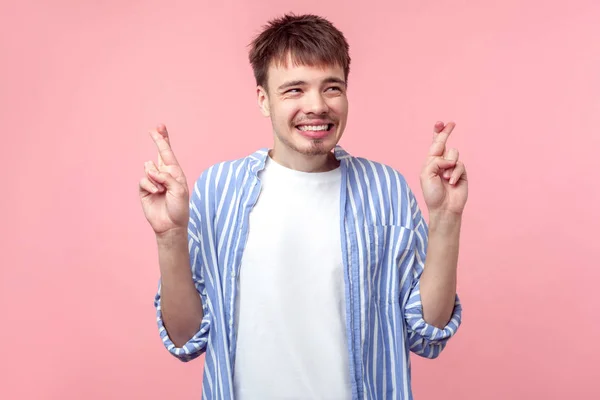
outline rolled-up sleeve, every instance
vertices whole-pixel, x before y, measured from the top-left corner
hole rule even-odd
[[[196,182],[190,201],[190,217],[188,227],[188,245],[190,257],[190,266],[192,270],[192,275],[195,286],[202,302],[203,312],[203,318],[198,331],[191,339],[180,347],[177,347],[172,341],[164,325],[161,309],[161,284],[159,280],[158,290],[155,296],[154,303],[160,337],[164,345],[169,352],[183,362],[191,361],[204,353],[206,349],[212,320],[205,283],[201,251],[200,222],[199,203],[201,199],[200,193],[198,189],[198,182]]]
[[[461,319],[462,309],[457,295],[456,298],[453,313],[451,318],[447,325],[442,329],[436,327],[427,323],[424,319],[420,293],[420,282],[417,280],[415,285],[412,290],[405,311],[405,317],[408,325],[410,350],[416,354],[428,358],[436,358],[444,349],[448,341],[457,331],[461,323]]]
[[[411,209],[414,229],[414,251],[412,255],[412,282],[409,296],[404,308],[404,313],[407,324],[410,350],[420,356],[428,358],[437,358],[447,345],[449,339],[455,335],[461,323],[462,309],[458,295],[456,295],[452,315],[446,326],[442,329],[427,323],[424,318],[420,288],[420,279],[424,269],[428,242],[428,227],[414,197],[410,192]]]

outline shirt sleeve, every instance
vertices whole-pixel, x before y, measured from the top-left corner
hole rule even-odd
[[[424,219],[414,196],[409,190],[410,207],[414,226],[414,248],[412,264],[412,283],[409,296],[404,308],[404,313],[408,328],[408,339],[411,352],[426,358],[437,358],[445,347],[448,341],[457,331],[461,323],[462,309],[458,295],[456,296],[452,315],[447,325],[442,329],[436,327],[427,323],[424,318],[420,289],[420,279],[424,268],[428,242],[428,226]]]
[[[200,233],[200,217],[199,206],[201,199],[198,182],[196,182],[190,201],[190,217],[188,227],[188,245],[190,257],[190,266],[192,270],[192,276],[196,289],[200,296],[202,302],[203,312],[203,318],[198,331],[188,342],[179,347],[175,346],[170,337],[164,325],[161,310],[161,284],[159,281],[158,290],[155,296],[154,303],[156,310],[157,321],[159,333],[163,343],[167,350],[175,357],[184,362],[190,361],[198,357],[206,351],[208,337],[212,320],[204,278],[204,270],[202,262],[202,249],[201,245],[202,241]]]

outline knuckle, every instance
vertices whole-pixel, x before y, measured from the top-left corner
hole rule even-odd
[[[184,197],[186,193],[186,191],[183,185],[174,185],[173,188],[173,194],[179,197]]]
[[[159,173],[161,178],[162,179],[166,181],[171,179],[173,177],[168,173],[163,171]]]

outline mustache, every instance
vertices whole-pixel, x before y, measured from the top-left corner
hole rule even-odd
[[[338,120],[329,116],[321,116],[319,117],[307,118],[303,118],[292,122],[293,126],[299,125],[305,123],[309,123],[314,121],[318,121],[322,122],[327,123],[337,124]]]

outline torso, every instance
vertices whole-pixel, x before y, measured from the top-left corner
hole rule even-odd
[[[248,240],[245,247],[240,270],[236,311],[237,348],[234,366],[235,399],[288,399],[301,397],[331,399],[351,399],[346,326],[343,267],[340,231],[340,193],[341,175],[339,169],[318,173],[305,173],[287,169],[268,158],[266,167],[259,175],[262,186],[260,196],[250,215]]]

